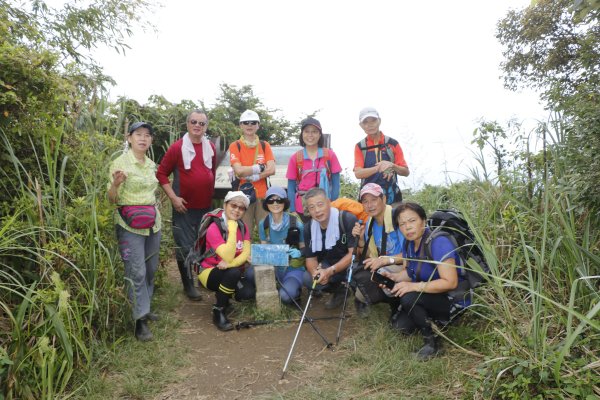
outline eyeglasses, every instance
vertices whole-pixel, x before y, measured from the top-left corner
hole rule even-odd
[[[199,124],[197,125],[201,126],[206,126],[207,124],[207,122],[203,121],[194,120],[190,120],[190,124],[193,125]]]
[[[242,121],[244,122],[240,122],[244,125],[254,125],[252,126],[259,124],[259,122],[257,121]]]
[[[246,211],[246,207],[242,205],[240,205],[233,203],[229,203],[230,207],[234,210]]]
[[[265,201],[267,205],[280,204],[284,204],[284,199],[276,198],[271,198]]]

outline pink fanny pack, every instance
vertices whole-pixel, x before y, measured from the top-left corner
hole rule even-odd
[[[122,206],[118,208],[120,215],[127,225],[135,229],[145,229],[152,228],[155,224],[157,212],[155,205],[129,205],[127,206]]]

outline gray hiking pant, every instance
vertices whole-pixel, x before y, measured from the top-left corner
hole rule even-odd
[[[132,313],[134,320],[140,319],[150,312],[151,302],[154,290],[154,276],[158,267],[161,231],[154,233],[150,229],[150,236],[145,236],[130,232],[116,224],[116,231],[120,254],[125,266],[125,277],[129,300],[130,300],[133,306]]]
[[[208,209],[188,209],[186,213],[180,213],[173,209],[172,216],[172,228],[173,236],[176,246],[175,252],[177,261],[183,263],[188,255],[189,251],[195,243],[198,237],[198,231],[202,217],[210,210]]]

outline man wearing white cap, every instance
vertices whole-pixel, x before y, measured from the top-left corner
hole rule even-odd
[[[386,196],[388,205],[402,201],[402,196],[397,181],[397,175],[408,176],[409,170],[399,143],[391,137],[386,137],[380,129],[381,119],[376,109],[371,107],[366,107],[359,112],[359,123],[367,136],[355,145],[355,154],[354,171],[356,179],[361,179],[361,187],[368,183],[376,183],[382,187]]]
[[[270,144],[258,138],[257,132],[260,127],[260,118],[254,110],[246,110],[241,114],[239,123],[242,133],[241,137],[229,146],[230,160],[235,178],[232,184],[233,190],[242,190],[249,198],[251,203],[243,218],[251,233],[255,225],[266,216],[262,203],[267,191],[267,177],[275,174],[275,159]]]

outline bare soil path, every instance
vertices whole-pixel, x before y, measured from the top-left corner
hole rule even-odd
[[[202,288],[203,300],[199,302],[191,302],[181,293],[181,304],[176,312],[181,324],[178,335],[190,358],[189,366],[178,371],[181,381],[166,388],[156,399],[160,400],[175,399],[244,399],[272,397],[285,397],[285,393],[313,381],[330,365],[343,357],[340,351],[327,349],[323,341],[308,323],[303,324],[284,380],[280,380],[283,366],[297,328],[298,323],[283,323],[259,326],[227,332],[219,332],[212,322],[212,305],[214,301],[214,294]],[[313,298],[307,314],[311,317],[338,316],[341,312],[341,308],[332,311],[324,310],[324,304],[330,295],[326,294],[320,298]],[[316,326],[330,342],[335,342],[339,319],[314,321]],[[355,318],[350,317],[345,321],[341,339],[349,340],[356,322]],[[180,285],[176,266],[170,264],[168,275],[172,283]],[[346,312],[351,315],[355,310],[350,300]],[[238,312],[229,317],[234,323],[239,321]],[[306,304],[308,294],[304,291],[302,307]]]

